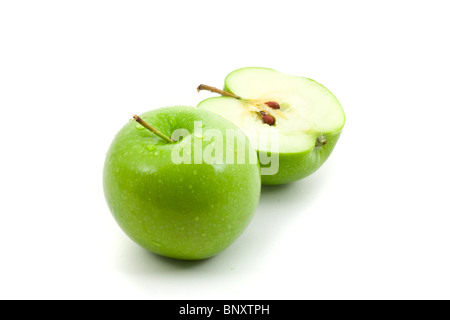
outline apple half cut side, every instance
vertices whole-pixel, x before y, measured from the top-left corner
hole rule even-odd
[[[208,98],[199,103],[198,108],[212,111],[231,121],[243,131],[257,150],[261,162],[262,184],[274,185],[292,182],[306,177],[315,172],[327,159],[336,145],[345,123],[345,114],[337,98],[324,86],[308,78],[289,75],[271,69],[258,67],[248,67],[231,72],[225,79],[224,91],[218,89],[209,91],[221,93],[221,97]],[[264,168],[273,167],[273,163],[265,163],[262,159],[277,159],[279,163],[275,171],[270,169],[265,173]],[[206,89],[200,85],[199,90]]]

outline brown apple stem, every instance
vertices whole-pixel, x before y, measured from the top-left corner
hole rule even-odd
[[[212,92],[217,93],[223,96],[226,96],[231,97],[236,99],[241,100],[242,98],[238,96],[220,89],[210,86],[202,84],[201,84],[197,87],[197,91],[206,90]]]
[[[197,87],[197,91],[206,90],[212,92],[217,93],[223,96],[231,97],[248,103],[253,105],[257,108],[261,110],[258,114],[262,117],[263,122],[271,126],[275,124],[276,120],[275,116],[270,113],[266,110],[262,109],[256,101],[248,100],[236,95],[214,87],[207,85],[201,84]],[[280,107],[277,102],[270,101],[265,103],[268,107],[274,109],[279,109]],[[285,118],[284,116],[281,117]]]
[[[174,141],[152,126],[143,120],[143,119],[136,115],[133,116],[133,117],[136,122],[137,122],[144,127],[160,137],[161,138],[170,143],[174,143]]]

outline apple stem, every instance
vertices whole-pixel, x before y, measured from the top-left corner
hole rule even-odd
[[[220,95],[234,98],[248,103],[253,105],[257,108],[261,110],[258,114],[262,117],[263,122],[271,126],[275,124],[276,119],[274,115],[265,110],[261,108],[260,104],[253,100],[245,99],[232,93],[204,84],[200,84],[197,88],[197,91],[206,90],[211,92],[220,94]],[[270,101],[264,104],[273,109],[280,109],[280,105],[276,102]],[[286,117],[282,115],[283,118],[287,118]]]
[[[327,139],[322,135],[316,139],[316,147],[321,146],[323,146],[327,144]]]
[[[133,117],[136,122],[137,122],[144,127],[160,137],[161,138],[170,143],[174,143],[174,141],[152,126],[143,120],[143,119],[136,115],[133,116]]]
[[[201,84],[197,87],[197,91],[206,90],[212,92],[217,93],[223,96],[226,96],[231,97],[236,99],[241,100],[242,98],[236,95],[214,87],[202,84]]]

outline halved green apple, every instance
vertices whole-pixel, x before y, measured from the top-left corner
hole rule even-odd
[[[230,120],[246,133],[250,140],[258,151],[261,166],[262,184],[282,184],[301,179],[315,172],[328,158],[335,146],[345,123],[345,114],[336,97],[326,88],[315,81],[308,78],[289,75],[268,68],[248,67],[231,72],[226,78],[224,90],[218,89],[201,84],[197,90],[207,90],[219,93],[223,96],[210,98],[201,102],[197,107],[212,111]],[[274,171],[272,160],[279,160],[279,166]],[[273,170],[263,170],[269,168]]]

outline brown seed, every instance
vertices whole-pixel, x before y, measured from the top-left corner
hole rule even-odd
[[[275,118],[272,116],[263,111],[260,111],[261,119],[262,117],[263,122],[269,125],[271,125],[275,124]]]
[[[272,101],[269,101],[264,103],[269,107],[273,109],[280,109],[280,105],[276,102]]]

